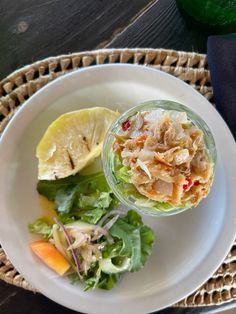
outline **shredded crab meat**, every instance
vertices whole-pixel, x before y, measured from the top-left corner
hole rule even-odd
[[[87,274],[92,264],[98,261],[102,258],[102,251],[106,243],[96,243],[97,239],[101,238],[107,232],[102,228],[97,226],[91,227],[91,224],[90,228],[85,228],[81,229],[76,226],[73,229],[73,226],[65,227],[72,240],[71,245],[67,248],[69,251],[76,250],[82,261],[80,265],[81,271]]]
[[[155,109],[155,110],[139,112],[129,119],[129,128],[123,134],[115,135],[115,139],[113,148],[117,158],[121,159],[124,166],[130,167],[129,171],[132,183],[141,194],[154,201],[167,202],[174,205],[181,206],[185,204],[190,204],[196,206],[202,198],[206,197],[209,192],[212,183],[213,171],[213,167],[212,163],[209,159],[204,140],[204,135],[201,129],[191,123],[185,112],[180,112],[169,110]]]

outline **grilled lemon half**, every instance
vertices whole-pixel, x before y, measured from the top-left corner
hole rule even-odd
[[[36,156],[38,159],[38,178],[41,180],[53,180],[67,177],[76,173],[92,162],[101,154],[103,142],[106,134],[111,124],[119,115],[119,113],[102,107],[93,107],[95,108],[84,109],[67,113],[62,115],[51,124],[46,131],[38,145],[36,151]]]

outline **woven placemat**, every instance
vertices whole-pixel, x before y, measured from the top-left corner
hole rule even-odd
[[[192,86],[209,100],[213,105],[213,93],[208,69],[206,56],[202,54],[190,53],[160,49],[111,49],[107,50],[98,50],[90,52],[84,52],[48,58],[30,65],[24,67],[14,72],[0,82],[0,133],[20,106],[32,95],[44,85],[62,75],[80,68],[101,64],[110,63],[130,63],[139,64],[162,70],[183,80]],[[221,266],[217,271],[203,286],[190,296],[175,305],[175,306],[188,307],[196,306],[217,305],[234,300],[236,299],[236,241],[228,255]],[[32,291],[36,291],[17,271],[7,258],[3,250],[0,245],[0,279],[12,284]]]

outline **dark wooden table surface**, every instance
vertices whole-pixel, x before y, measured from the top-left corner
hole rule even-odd
[[[0,0],[0,79],[24,65],[46,57],[67,53],[106,47],[140,47],[167,48],[179,50],[206,53],[206,41],[211,32],[203,31],[188,23],[178,10],[176,6],[175,0],[82,0],[20,0],[16,1],[6,0]],[[36,294],[8,285],[0,280],[0,314],[27,314],[62,313],[66,314],[75,313],[53,302],[40,294]],[[210,308],[186,309],[168,308],[157,313],[164,314],[188,314],[209,313],[219,308]],[[235,305],[231,304],[221,306],[222,310]]]

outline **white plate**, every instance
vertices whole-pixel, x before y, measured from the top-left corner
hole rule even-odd
[[[30,98],[14,117],[3,134],[0,145],[0,189],[1,193],[0,202],[1,213],[0,222],[0,241],[9,258],[24,277],[36,288],[48,297],[61,304],[72,309],[87,313],[105,314],[146,313],[166,307],[185,297],[201,285],[219,266],[229,250],[234,239],[236,228],[235,196],[236,176],[236,150],[234,140],[222,118],[206,99],[182,81],[162,72],[144,67],[129,65],[104,65],[80,70],[67,75],[49,84]],[[54,272],[45,267],[30,251],[28,244],[32,238],[27,229],[27,224],[42,214],[38,201],[38,196],[35,188],[37,175],[37,161],[34,156],[36,146],[48,125],[62,113],[91,106],[104,106],[123,111],[138,103],[155,99],[168,99],[183,103],[193,109],[204,119],[211,129],[215,139],[218,152],[218,160],[214,184],[209,196],[196,208],[175,216],[163,218],[145,218],[145,222],[155,229],[156,240],[152,256],[143,270],[137,273],[125,274],[114,290],[108,291],[98,290],[84,293],[80,286],[73,286],[65,279],[57,277]]]

